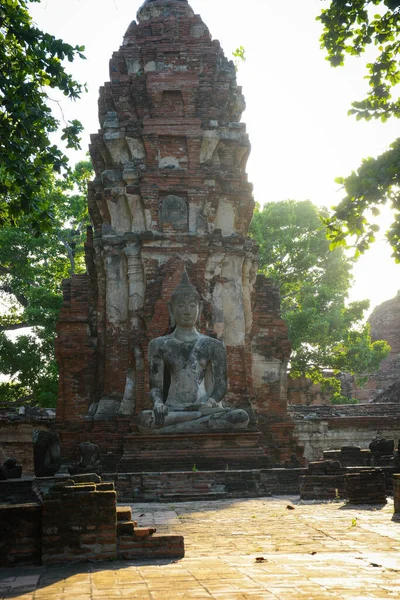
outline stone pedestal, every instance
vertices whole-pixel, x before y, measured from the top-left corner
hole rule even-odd
[[[352,473],[350,468],[345,475],[345,480],[347,492],[348,502],[352,504],[386,504],[386,489],[384,472],[380,469],[365,469],[363,470],[355,469]]]
[[[125,438],[124,454],[118,466],[118,472],[131,473],[145,471],[186,471],[197,470],[201,471],[224,470],[253,469],[267,468],[268,458],[260,446],[261,433],[257,432],[241,432],[234,433],[188,434],[162,435],[130,435]]]
[[[345,494],[345,487],[344,478],[345,470],[338,461],[321,461],[310,463],[308,470],[304,475],[300,477],[300,497],[304,500],[331,500],[343,498]]]

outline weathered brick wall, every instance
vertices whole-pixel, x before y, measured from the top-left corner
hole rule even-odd
[[[96,387],[96,376],[98,372],[95,353],[96,339],[90,304],[92,297],[90,279],[88,275],[74,275],[71,279],[63,281],[63,292],[64,300],[57,326],[57,336],[55,348],[59,371],[59,383],[57,413],[57,422],[65,420],[81,420],[87,413],[89,407],[93,400]]]
[[[18,479],[9,479],[0,481],[0,505],[14,505],[38,503],[39,499],[36,492],[36,488],[33,483],[35,481],[33,477],[27,476]]]
[[[115,470],[118,463],[123,453],[123,449],[124,439],[127,434],[131,433],[132,429],[130,423],[130,419],[122,418],[117,419],[104,422],[97,422],[90,419],[82,421],[76,420],[68,420],[57,422],[57,431],[59,432],[60,440],[61,452],[64,464],[69,464],[73,461],[79,460],[79,444],[82,442],[90,442],[99,446],[102,464],[106,470]]]
[[[89,483],[76,484],[65,482],[55,485],[49,493],[44,496],[42,527],[42,564],[60,563],[76,561],[116,559],[116,525],[116,493],[112,484],[102,483]]]
[[[19,415],[17,411],[9,409],[0,411],[0,446],[4,451],[7,457],[16,458],[19,465],[22,465],[23,475],[34,475],[33,442],[33,431],[40,429],[50,429],[54,427],[54,419],[47,416],[45,410],[42,411],[38,410],[38,416]]]
[[[233,498],[246,498],[262,497],[269,494],[299,494],[300,476],[306,471],[301,468],[288,468],[286,469],[265,469],[217,471],[202,471],[196,472],[190,471],[172,472],[132,473],[106,474],[106,478],[115,482],[119,502],[170,502],[194,500],[213,500]]]
[[[289,465],[302,460],[303,450],[294,435],[294,424],[287,411],[287,366],[291,349],[286,325],[280,315],[280,299],[279,290],[273,282],[260,275],[256,279],[255,290],[252,297],[252,327],[247,360],[251,367],[252,403],[258,416],[258,426],[263,435],[263,446],[272,465]]]
[[[300,406],[290,406],[289,409],[295,424],[297,437],[305,449],[304,456],[309,461],[319,460],[324,450],[339,449],[345,446],[359,446],[366,449],[374,439],[381,438],[394,439],[397,446],[400,436],[400,406],[395,404],[378,405],[372,404],[359,405],[323,406],[304,407]]]

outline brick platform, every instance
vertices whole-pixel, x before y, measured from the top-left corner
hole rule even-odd
[[[163,471],[218,470],[237,470],[262,468],[267,466],[267,456],[260,446],[261,432],[241,432],[239,433],[181,434],[164,436],[156,435],[131,435],[126,437],[124,443],[124,454],[118,466],[118,473],[129,473],[139,471]]]

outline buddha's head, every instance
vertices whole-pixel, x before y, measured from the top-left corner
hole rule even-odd
[[[190,284],[186,271],[184,271],[181,281],[172,293],[169,307],[172,324],[172,326],[176,325],[182,328],[193,328],[199,320],[203,304],[200,296],[194,286]]]

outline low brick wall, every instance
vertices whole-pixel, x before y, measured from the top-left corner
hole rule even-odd
[[[208,499],[208,500],[261,497],[267,495],[294,495],[299,494],[300,484],[300,477],[306,472],[305,468],[278,468],[274,469],[243,471],[192,471],[160,473],[156,472],[142,473],[105,473],[102,477],[104,481],[114,483],[117,494],[118,502],[128,502],[151,501],[160,502],[194,500]],[[0,503],[7,498],[21,502],[30,497],[35,497],[32,486],[42,495],[47,494],[53,486],[70,478],[68,475],[58,475],[54,477],[42,478],[27,478],[5,482],[0,482]]]
[[[0,567],[7,567],[19,565],[39,565],[41,562],[41,537],[42,515],[42,506],[38,503],[26,503],[28,504],[4,505],[0,505]]]
[[[157,472],[104,474],[104,479],[114,482],[120,502],[133,502],[146,501],[159,502],[201,500],[213,500],[233,498],[250,498],[261,497],[266,495],[299,494],[300,476],[306,470],[302,469],[285,469],[275,469],[240,471],[197,471],[169,472],[161,473]]]
[[[400,436],[400,404],[360,404],[358,405],[323,406],[306,407],[302,406],[290,406],[289,411],[295,422],[295,429],[299,442],[304,448],[304,456],[309,462],[321,459],[324,450],[332,450],[339,449],[345,446],[357,446],[366,449],[373,440],[377,438],[394,439],[396,446]]]
[[[374,468],[362,466],[342,467],[339,462],[333,461],[319,461],[321,462],[310,463],[309,468],[304,472],[300,478],[300,497],[304,500],[327,500],[344,499],[349,497],[349,491],[346,482],[346,476],[362,472],[374,470],[380,472],[383,478],[385,491],[387,495],[392,495],[394,492],[393,488],[394,484],[396,467],[387,466],[383,466],[379,468]]]
[[[300,490],[300,482],[301,476],[305,473],[306,469],[304,468],[279,468],[275,469],[265,470],[261,471],[261,479],[265,493],[265,494],[278,495],[298,495]]]

